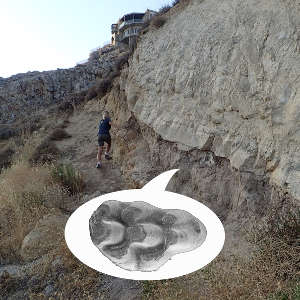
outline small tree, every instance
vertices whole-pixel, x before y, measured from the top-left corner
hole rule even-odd
[[[164,14],[168,12],[170,10],[171,6],[169,5],[165,5],[161,7],[158,12],[160,13],[158,14]]]

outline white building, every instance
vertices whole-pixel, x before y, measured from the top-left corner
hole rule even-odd
[[[118,23],[111,25],[112,38],[111,41],[112,45],[117,45],[120,43],[124,43],[130,45],[133,40],[137,37],[139,32],[143,27],[145,23],[151,20],[151,19],[157,12],[148,9],[145,13],[133,13],[127,14],[123,16],[119,19]]]

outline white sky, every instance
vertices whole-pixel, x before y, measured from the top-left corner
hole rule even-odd
[[[170,0],[117,0],[113,1],[93,0],[0,0],[0,33],[1,37],[0,52],[0,77],[7,77],[17,73],[21,73],[29,71],[40,71],[61,68],[66,68],[74,66],[78,62],[88,58],[90,50],[103,45],[110,40],[110,25],[118,20],[123,14],[133,12],[144,12],[147,8],[157,10],[162,6],[171,2]]]

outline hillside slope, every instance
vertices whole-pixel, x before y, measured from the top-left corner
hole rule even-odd
[[[0,282],[10,293],[12,299],[18,295],[51,295],[74,299],[90,296],[94,299],[182,299],[265,299],[273,293],[299,286],[299,262],[297,256],[299,252],[299,219],[289,219],[286,227],[281,223],[289,210],[300,207],[300,169],[299,165],[300,147],[299,121],[300,101],[300,1],[214,0],[183,0],[163,16],[166,22],[157,27],[151,25],[143,31],[136,48],[128,63],[121,66],[120,76],[112,77],[112,88],[104,95],[97,96],[77,108],[69,117],[65,129],[71,137],[54,142],[61,153],[61,162],[70,163],[83,173],[86,184],[84,193],[67,198],[67,203],[58,203],[56,209],[66,216],[82,203],[97,195],[125,188],[139,188],[163,171],[175,168],[181,169],[168,184],[168,190],[189,196],[205,204],[215,212],[224,224],[226,235],[225,246],[220,256],[204,269],[179,279],[154,282],[135,282],[112,278],[94,271],[74,259],[63,242],[60,246],[64,249],[57,254],[53,248],[55,260],[45,254],[32,262],[9,260],[10,264],[0,266]],[[1,122],[10,123],[22,112],[32,111],[40,106],[47,108],[52,101],[46,83],[38,84],[41,73],[0,80]],[[75,92],[92,86],[98,77],[107,78],[116,68],[119,51],[107,53],[107,67],[97,75],[86,70],[77,78],[77,69],[60,70],[42,74],[55,77],[55,103],[65,102]],[[97,127],[102,110],[108,110],[112,118],[112,161],[105,162],[102,170],[95,169],[97,145]],[[266,224],[271,233],[253,231],[255,236],[253,245],[246,241],[246,233],[253,225],[260,229]],[[40,260],[44,260],[55,269],[45,274],[33,272],[32,263],[44,268]],[[101,68],[101,57],[91,68]],[[38,288],[32,292],[32,280],[38,282]],[[10,111],[9,101],[17,105]],[[28,234],[34,235],[33,223]],[[7,112],[13,112],[13,117],[8,117]],[[67,261],[67,266],[59,260]],[[24,95],[22,88],[25,83]]]

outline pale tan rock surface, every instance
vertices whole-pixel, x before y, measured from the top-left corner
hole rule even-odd
[[[129,68],[128,75],[124,83],[128,104],[138,121],[144,123],[150,127],[165,140],[205,150],[210,150],[217,156],[229,159],[231,166],[241,171],[252,172],[258,175],[269,174],[272,183],[284,188],[294,197],[300,200],[300,130],[300,1],[244,1],[240,0],[224,1],[202,1],[194,0],[186,9],[170,17],[164,26],[156,30],[151,30],[142,37]]]

